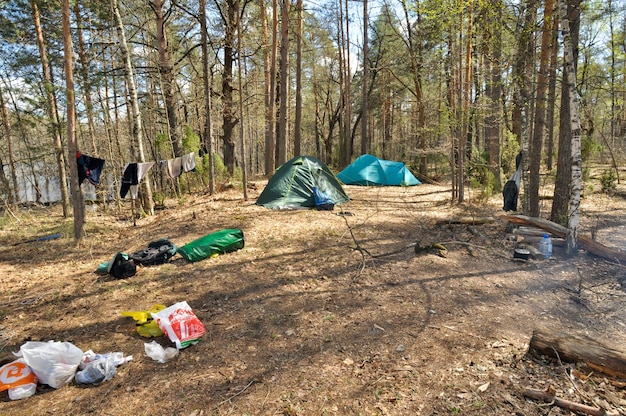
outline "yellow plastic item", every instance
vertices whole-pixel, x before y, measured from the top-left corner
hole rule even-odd
[[[135,320],[138,334],[142,336],[147,337],[153,337],[162,336],[163,333],[156,322],[152,318],[151,314],[166,309],[166,306],[161,304],[154,304],[151,309],[142,311],[123,311],[119,313],[123,316],[131,317]]]

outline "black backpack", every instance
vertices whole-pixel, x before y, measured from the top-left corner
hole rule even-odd
[[[119,279],[130,277],[136,274],[136,265],[132,259],[130,259],[128,255],[124,253],[118,252],[110,263],[110,268],[109,266],[108,272],[116,278]]]
[[[170,260],[177,252],[177,247],[167,239],[162,239],[149,243],[148,248],[142,250],[129,255],[129,258],[133,260],[137,264],[144,266],[164,264]]]

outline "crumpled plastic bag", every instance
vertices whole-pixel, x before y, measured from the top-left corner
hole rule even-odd
[[[35,394],[38,380],[37,378],[30,368],[26,364],[22,358],[21,358],[0,367],[0,391],[8,390],[9,398],[12,400],[17,400],[29,397]]]
[[[133,356],[131,355],[124,357],[123,352],[111,352],[104,354],[95,354],[92,350],[84,351],[82,359],[75,377],[75,381],[80,384],[91,384],[96,385],[112,379],[116,375],[118,366],[133,360]]]
[[[147,337],[156,337],[164,335],[157,322],[153,320],[152,313],[156,313],[167,308],[166,306],[161,304],[154,304],[150,310],[136,311],[120,311],[121,316],[131,317],[135,320],[137,332],[140,336]]]
[[[165,348],[155,341],[154,340],[150,343],[144,343],[144,348],[147,355],[154,360],[164,364],[177,356],[180,351],[176,348],[171,347]]]
[[[53,388],[57,389],[68,383],[72,380],[81,361],[83,354],[82,350],[69,342],[60,342],[56,341],[40,342],[29,341],[22,345],[19,352],[14,355],[21,356],[37,377],[41,384],[46,384]]]

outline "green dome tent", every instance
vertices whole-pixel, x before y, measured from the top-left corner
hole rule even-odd
[[[337,178],[345,184],[356,185],[363,185],[367,186],[371,185],[380,186],[412,186],[422,184],[410,171],[403,162],[390,161],[380,159],[372,155],[366,154],[361,156],[339,173],[337,174]]]
[[[349,200],[341,185],[329,168],[322,161],[310,156],[298,156],[287,162],[278,168],[257,200],[256,204],[275,209],[292,209],[315,208],[314,187],[330,198],[334,204],[338,205]]]

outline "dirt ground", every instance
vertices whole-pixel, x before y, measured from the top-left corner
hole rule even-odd
[[[127,205],[121,211],[89,206],[85,241],[77,247],[72,240],[72,221],[63,219],[59,207],[31,208],[4,214],[0,235],[0,328],[2,355],[9,356],[27,341],[69,341],[84,351],[106,352],[119,351],[135,359],[119,367],[115,378],[96,386],[85,387],[72,383],[55,390],[41,385],[35,395],[21,401],[0,401],[0,415],[119,415],[571,415],[570,410],[524,398],[523,389],[545,390],[552,385],[558,398],[607,410],[613,414],[626,415],[626,392],[618,381],[588,372],[575,363],[561,362],[529,353],[528,346],[534,330],[540,328],[588,336],[609,345],[626,346],[626,267],[583,252],[571,259],[556,245],[552,260],[514,261],[499,197],[483,202],[469,190],[466,204],[451,207],[449,186],[425,185],[408,188],[344,187],[352,200],[330,211],[272,211],[254,204],[265,183],[260,180],[249,191],[245,202],[241,190],[232,189],[214,195],[188,195],[133,225]],[[133,252],[144,248],[151,241],[166,237],[179,246],[222,228],[242,228],[246,244],[242,250],[190,264],[177,255],[170,264],[141,268],[134,277],[118,280],[95,274],[96,267],[118,251]],[[149,309],[153,304],[171,304],[186,300],[207,329],[201,342],[182,350],[175,359],[162,365],[146,355],[143,344],[152,340],[138,335],[133,320],[120,315],[120,311]],[[584,197],[581,230],[606,245],[626,252],[626,188],[611,197],[591,190]],[[495,221],[484,225],[450,224],[450,220],[462,216],[493,216]],[[414,247],[446,242],[447,254],[432,250],[415,253]],[[58,232],[64,237],[48,241],[26,241]],[[542,210],[547,218],[550,200],[542,200]],[[172,346],[166,337],[158,337],[159,344]]]

